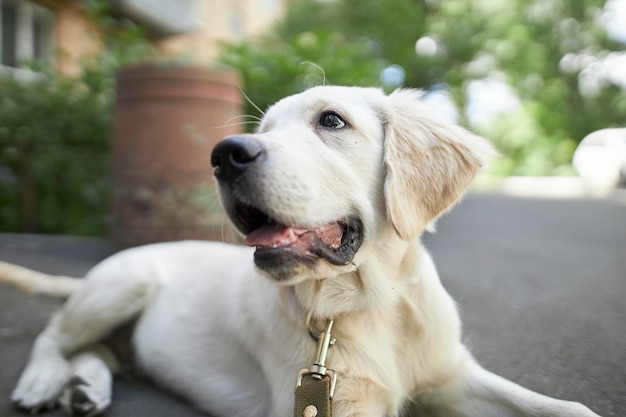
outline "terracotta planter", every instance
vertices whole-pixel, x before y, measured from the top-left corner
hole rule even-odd
[[[167,67],[155,65],[141,65],[123,69],[118,73],[112,149],[113,205],[112,241],[119,246],[125,247],[154,242],[190,239],[232,240],[234,236],[229,226],[224,228],[229,233],[223,233],[222,223],[224,218],[218,207],[210,163],[212,147],[225,136],[240,133],[242,129],[235,125],[225,126],[234,117],[241,114],[242,104],[238,78],[234,73],[194,67]]]

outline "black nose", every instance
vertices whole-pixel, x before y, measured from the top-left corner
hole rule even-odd
[[[215,169],[215,175],[219,181],[232,181],[238,177],[254,162],[264,153],[263,148],[259,142],[252,138],[244,136],[237,136],[227,138],[219,142],[213,149],[211,159],[211,164]]]

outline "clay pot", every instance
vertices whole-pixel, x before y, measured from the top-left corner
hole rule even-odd
[[[141,65],[124,68],[118,74],[115,106],[112,151],[113,199],[112,240],[117,246],[126,247],[155,242],[189,239],[225,240],[233,241],[235,234],[219,208],[210,161],[211,152],[215,144],[226,136],[241,133],[241,128],[231,120],[242,113],[242,100],[238,76],[232,72],[196,67],[170,67],[159,65]]]

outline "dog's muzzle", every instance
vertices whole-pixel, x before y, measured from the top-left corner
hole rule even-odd
[[[287,280],[293,267],[300,265],[313,265],[321,258],[334,265],[349,265],[363,241],[363,224],[359,219],[348,216],[338,216],[337,220],[321,225],[307,227],[285,224],[274,218],[265,210],[261,209],[264,205],[260,198],[262,191],[254,188],[254,179],[261,175],[262,162],[267,158],[267,151],[257,139],[251,136],[233,136],[225,139],[217,144],[212,152],[211,163],[215,170],[215,176],[218,181],[225,210],[235,226],[245,237],[244,243],[255,248],[255,264],[280,280]]]

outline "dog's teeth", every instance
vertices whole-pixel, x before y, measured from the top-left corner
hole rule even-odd
[[[278,246],[275,242],[272,246],[272,248],[277,248]]]

